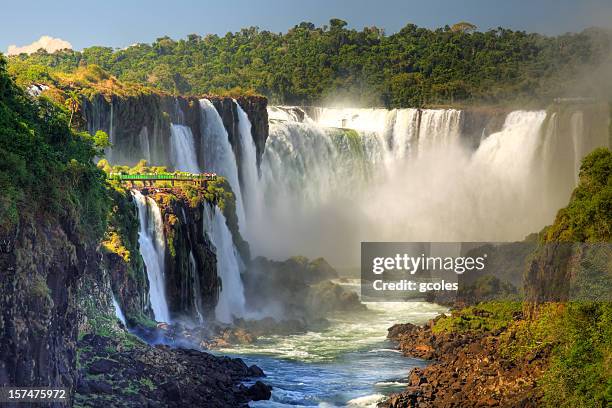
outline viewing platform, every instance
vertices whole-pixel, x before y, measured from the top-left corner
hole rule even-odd
[[[170,182],[173,187],[176,182],[190,182],[196,185],[204,186],[207,182],[216,180],[217,176],[216,173],[186,173],[182,172],[168,173],[150,173],[136,174],[118,173],[114,172],[109,174],[108,179],[122,182],[128,182],[132,184],[133,187],[136,182],[141,182],[145,186],[149,185],[153,186],[155,182],[166,181]]]

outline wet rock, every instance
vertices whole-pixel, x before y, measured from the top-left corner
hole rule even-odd
[[[263,370],[256,366],[247,366],[242,359],[219,357],[193,349],[172,348],[167,346],[151,347],[143,343],[132,344],[128,347],[119,347],[120,341],[114,338],[85,337],[77,344],[81,350],[79,362],[83,367],[75,395],[75,404],[83,406],[144,407],[181,407],[185,406],[220,407],[245,407],[249,400],[270,398],[270,388],[260,381],[248,388],[240,382],[251,376],[264,376]],[[115,350],[110,357],[106,356],[109,349]]]
[[[176,383],[172,382],[167,382],[160,385],[160,388],[164,391],[165,395],[165,396],[168,400],[177,401],[181,399],[181,394],[180,389]]]
[[[251,365],[248,369],[248,375],[252,377],[264,377],[265,375],[262,369],[255,365]]]
[[[88,383],[89,389],[90,389],[92,393],[103,394],[113,394],[113,389],[112,387],[109,383],[102,381],[89,380]]]
[[[265,400],[269,400],[271,396],[271,392],[272,388],[271,386],[267,385],[260,381],[258,381],[248,388],[247,395],[254,401]]]
[[[119,365],[115,362],[107,359],[100,359],[95,361],[90,365],[89,369],[89,373],[94,375],[101,374],[106,374],[115,369]]]

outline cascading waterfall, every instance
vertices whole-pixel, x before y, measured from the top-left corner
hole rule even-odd
[[[392,131],[392,137],[390,146],[390,150],[392,153],[393,159],[403,159],[409,157],[413,154],[413,145],[419,134],[419,109],[401,109],[396,111],[396,115]]]
[[[242,267],[239,254],[233,242],[231,234],[226,224],[226,220],[220,209],[216,205],[212,209],[208,206],[204,206],[203,222],[205,230],[216,249],[217,265],[217,272],[221,279],[221,289],[215,311],[215,316],[218,321],[225,323],[232,323],[234,317],[244,317],[245,307],[244,291],[240,272]]]
[[[428,149],[437,149],[450,147],[459,143],[460,129],[461,111],[453,109],[438,110],[422,110],[418,135],[418,150],[422,152]]]
[[[196,312],[197,318],[200,323],[204,322],[203,306],[203,302],[200,289],[200,280],[195,258],[190,250],[189,255],[189,272],[192,278],[192,294],[194,305],[194,309]]]
[[[198,163],[194,138],[190,127],[182,125],[172,124],[171,127],[171,141],[170,145],[171,149],[171,160],[173,167],[177,170],[195,173],[199,173],[200,169]]]
[[[140,251],[144,261],[146,268],[149,285],[149,297],[155,320],[162,322],[170,322],[170,318],[165,293],[165,278],[164,274],[165,266],[165,239],[163,229],[163,223],[160,211],[157,205],[153,199],[143,196],[138,190],[133,190],[132,193],[135,199],[137,205],[140,224],[139,239]]]
[[[241,107],[234,99],[237,108],[238,118],[238,127],[241,152],[241,162],[239,167],[242,183],[243,199],[247,221],[258,215],[260,203],[260,191],[258,187],[258,181],[259,179],[257,167],[256,149],[254,141],[251,134],[251,124],[246,113]],[[246,235],[247,239],[250,238],[249,229],[241,231]]]
[[[151,161],[151,151],[149,139],[149,133],[147,128],[148,127],[144,126],[139,133],[138,138],[138,145],[140,146],[142,159],[145,159],[149,164]]]
[[[200,102],[202,122],[201,133],[201,146],[202,150],[201,155],[203,159],[203,166],[207,171],[214,172],[226,178],[230,185],[235,195],[237,216],[240,230],[245,232],[246,228],[246,221],[242,194],[238,176],[238,169],[236,159],[230,144],[227,131],[218,112],[210,101],[206,99],[201,99]]]
[[[112,301],[115,313],[115,316],[122,322],[125,327],[126,325],[126,319],[124,314],[121,309],[121,308],[116,299],[114,295],[115,294],[111,292]]]
[[[581,110],[562,114],[539,111],[518,111],[509,113],[498,131],[488,135],[484,129],[476,131],[486,136],[474,147],[464,139],[465,112],[452,109],[401,109],[397,110],[317,108],[309,111],[313,117],[298,118],[288,107],[271,108],[270,133],[262,159],[260,187],[266,199],[259,220],[266,236],[251,243],[255,253],[280,258],[292,253],[325,257],[337,265],[353,265],[358,261],[359,241],[404,241],[408,240],[453,241],[487,240],[494,241],[518,240],[549,223],[559,208],[565,205],[574,186],[580,159],[595,147],[607,145],[606,124],[586,126]]]

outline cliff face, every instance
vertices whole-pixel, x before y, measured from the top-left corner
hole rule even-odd
[[[149,285],[143,260],[140,254],[138,241],[140,224],[136,207],[133,197],[128,191],[120,189],[112,189],[113,203],[106,235],[103,245],[103,267],[108,273],[112,290],[129,324],[134,324],[153,318],[148,299]]]
[[[184,315],[193,317],[198,316],[203,319],[214,319],[214,309],[217,303],[220,283],[217,273],[217,260],[214,246],[211,242],[204,230],[204,225],[202,205],[210,205],[204,201],[193,206],[178,188],[171,193],[155,193],[150,195],[159,206],[164,224],[164,230],[167,242],[166,265],[166,294],[170,312],[176,316]]]
[[[144,158],[152,165],[171,166],[169,155],[170,150],[171,124],[188,126],[194,136],[196,151],[200,151],[201,133],[203,122],[198,99],[194,97],[184,97],[153,93],[133,96],[124,96],[95,94],[90,98],[83,98],[81,110],[85,129],[93,134],[98,130],[102,130],[109,134],[113,147],[106,155],[111,163],[132,165]],[[244,96],[236,100],[246,113],[251,123],[251,135],[256,147],[257,163],[260,163],[268,133],[267,98],[255,96]],[[241,152],[238,129],[239,119],[234,99],[227,97],[206,96],[216,108],[228,133],[228,137],[240,165]],[[200,167],[205,170],[206,164],[198,157]]]
[[[608,265],[611,257],[609,249],[612,238],[612,213],[610,209],[610,197],[612,197],[612,152],[608,149],[598,148],[584,158],[580,170],[580,182],[572,194],[569,204],[564,208],[560,209],[553,224],[545,228],[540,234],[540,242],[529,263],[525,275],[524,285],[528,300],[537,303],[550,301],[585,300],[610,300],[610,290],[612,286],[612,279]]]
[[[76,342],[80,316],[77,293],[81,280],[98,275],[99,256],[96,250],[97,243],[89,242],[76,234],[74,225],[68,218],[57,224],[40,219],[35,223],[22,223],[18,229],[0,239],[3,243],[0,253],[0,294],[0,384],[9,384],[27,386],[73,387],[76,380]]]

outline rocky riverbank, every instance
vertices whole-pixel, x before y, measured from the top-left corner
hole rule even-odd
[[[78,343],[79,354],[78,359],[79,377],[74,400],[74,407],[99,407],[103,406],[124,407],[180,407],[187,406],[210,407],[226,406],[239,407],[247,406],[248,401],[270,399],[271,387],[255,379],[265,375],[258,366],[247,366],[242,360],[225,357],[218,357],[192,349],[172,348],[162,345],[151,347],[130,336],[122,340],[116,338],[87,333]],[[241,383],[245,380],[252,380],[250,387]]]
[[[388,408],[413,407],[539,407],[541,394],[535,384],[546,368],[550,349],[544,348],[518,357],[505,351],[504,344],[516,334],[512,329],[483,327],[474,330],[460,331],[447,331],[440,328],[442,321],[455,318],[463,319],[458,313],[451,317],[441,316],[420,327],[409,323],[395,325],[389,329],[388,337],[397,342],[400,349],[405,356],[433,361],[432,364],[422,369],[418,368],[413,369],[409,376],[409,385],[405,391],[392,396],[379,406]],[[488,311],[475,309],[472,313],[476,316],[473,323],[490,317]],[[523,319],[522,313],[516,311],[512,317],[514,325],[520,324]]]

